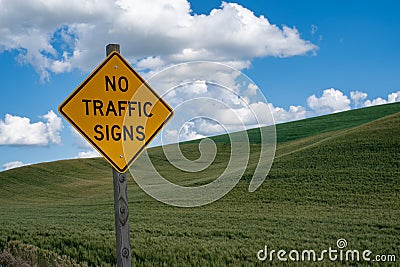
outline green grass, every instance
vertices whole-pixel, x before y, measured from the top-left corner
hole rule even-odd
[[[181,208],[165,205],[149,197],[130,178],[129,183],[129,200],[132,255],[133,266],[262,266],[255,254],[266,245],[271,249],[299,250],[313,249],[317,252],[331,247],[335,250],[338,238],[346,238],[349,249],[370,250],[375,254],[395,254],[400,257],[400,105],[393,104],[351,111],[284,124],[277,126],[278,143],[275,161],[267,178],[261,187],[253,194],[247,191],[257,155],[253,153],[246,174],[235,188],[219,201],[197,208]],[[115,264],[115,251],[112,174],[111,167],[102,159],[60,161],[23,167],[0,173],[0,248],[25,247],[31,244],[40,255],[67,255],[72,261],[85,262],[91,266],[109,266]],[[150,149],[150,154],[156,161],[158,167],[170,180],[189,185],[201,184],[212,179],[220,173],[228,156],[222,137],[217,137],[219,152],[216,163],[211,170],[190,176],[171,167],[157,148]],[[366,262],[332,262],[328,260],[323,263],[329,266],[350,265],[366,266]],[[196,143],[182,144],[185,153],[193,156],[198,153]],[[257,133],[252,138],[252,147],[257,152]],[[303,262],[308,266],[321,266],[321,263]],[[285,265],[275,260],[274,265]]]

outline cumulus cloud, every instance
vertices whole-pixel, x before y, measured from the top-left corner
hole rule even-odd
[[[51,73],[67,72],[77,68],[87,71],[93,68],[103,57],[105,44],[116,39],[121,45],[124,56],[141,69],[155,69],[174,63],[196,60],[209,60],[225,62],[240,68],[248,66],[251,59],[264,56],[285,57],[314,53],[319,47],[302,38],[296,27],[272,25],[264,15],[257,16],[250,10],[238,4],[225,2],[218,8],[213,9],[209,14],[193,14],[188,0],[175,0],[166,2],[162,0],[147,1],[135,0],[126,0],[114,1],[110,0],[88,1],[71,0],[67,1],[58,0],[50,1],[31,0],[33,1],[17,0],[13,1],[0,1],[0,51],[9,50],[17,51],[19,61],[33,65],[43,80],[49,79]]]
[[[89,158],[100,157],[101,155],[95,150],[90,150],[86,151],[82,151],[78,153],[77,158]]]
[[[387,103],[387,100],[383,99],[380,97],[377,98],[372,100],[373,101],[369,100],[366,100],[364,103],[364,107],[366,107],[385,104]]]
[[[390,93],[386,99],[379,97],[372,100],[367,99],[368,95],[367,93],[359,91],[350,91],[350,98],[338,89],[331,88],[323,91],[322,96],[318,97],[314,94],[307,98],[308,108],[301,106],[290,106],[288,110],[280,107],[276,107],[269,103],[270,109],[274,117],[275,123],[280,123],[304,119],[310,116],[320,115],[344,111],[354,108],[367,107],[389,103],[400,102],[400,91],[396,92]]]
[[[49,112],[41,117],[46,121],[41,121],[33,123],[32,124],[29,118],[10,115],[6,113],[4,121],[0,119],[0,145],[15,145],[38,146],[46,146],[50,144],[60,144],[61,142],[60,132],[63,126],[62,123],[61,118],[56,115],[51,109]]]
[[[184,123],[180,129],[179,131],[174,129],[167,129],[164,134],[163,139],[164,142],[169,143],[174,143],[203,138],[207,136],[208,135],[203,135],[197,132],[202,129],[207,129],[207,125],[203,124],[201,125],[197,123],[194,121],[189,121],[185,123]],[[212,131],[211,135],[215,135],[214,131],[213,133]]]
[[[365,107],[373,106],[376,105],[380,105],[390,103],[400,102],[400,91],[396,91],[398,92],[395,92],[388,94],[387,99],[386,99],[379,97],[376,98],[372,100],[366,100],[363,105]]]
[[[307,112],[305,107],[301,106],[290,106],[288,110],[286,110],[283,108],[279,107],[275,107],[271,104],[268,105],[270,105],[270,109],[274,118],[275,123],[280,123],[292,121],[297,120],[305,119],[306,117]]]
[[[2,165],[3,170],[7,170],[20,167],[28,165],[29,165],[31,164],[26,164],[21,161],[11,161],[13,162],[8,162]]]
[[[353,91],[351,92],[350,93],[350,98],[355,108],[362,107],[364,102],[368,95],[367,93],[358,91]]]
[[[388,103],[400,102],[400,91],[395,92],[388,95]]]
[[[323,90],[322,97],[317,97],[315,94],[307,98],[307,104],[310,109],[317,115],[332,113],[348,110],[350,109],[350,99],[339,90],[332,88]]]
[[[299,105],[296,106],[292,105],[287,109],[280,107],[276,107],[271,103],[242,101],[235,102],[227,100],[226,91],[219,91],[209,85],[202,93],[219,93],[214,96],[214,99],[225,99],[225,105],[213,104],[208,100],[197,102],[192,102],[190,110],[185,110],[184,114],[187,115],[193,110],[193,114],[200,114],[201,111],[208,118],[196,118],[184,124],[180,131],[172,129],[166,130],[165,136],[170,142],[184,141],[194,139],[257,127],[263,126],[271,124],[271,120],[268,116],[268,110],[271,112],[275,123],[281,123],[304,119],[311,116],[327,114],[349,110],[352,108],[364,107],[396,102],[400,102],[400,91],[388,94],[387,99],[379,97],[372,100],[367,99],[368,94],[360,91],[351,91],[349,97],[340,90],[332,88],[324,90],[319,98],[314,94],[307,98],[307,107]],[[248,96],[253,94],[252,87],[256,85],[249,84],[242,92],[246,92]]]
[[[256,101],[250,102],[250,98],[245,101],[243,97],[239,97],[232,91],[223,87],[207,84],[206,89],[201,91],[201,94],[192,96],[179,93],[181,88],[173,90],[175,101],[169,101],[171,96],[166,97],[168,102],[171,103],[175,111],[173,118],[165,127],[162,140],[169,143],[174,142],[183,141],[221,134],[229,132],[233,132],[272,124],[273,120],[270,114],[268,104],[260,101]],[[243,88],[247,91],[247,85]],[[178,97],[180,100],[176,101]]]
[[[205,80],[198,80],[193,83],[188,84],[184,86],[183,87],[185,94],[192,95],[190,96],[196,97],[197,95],[201,95],[207,92],[207,85]]]
[[[255,95],[256,94],[258,89],[257,85],[256,85],[252,83],[250,83],[247,88],[247,94],[251,95]]]
[[[182,127],[179,133],[179,135],[180,141],[191,140],[203,138],[205,137],[204,135],[197,133],[196,127],[197,125],[193,122],[186,122]]]

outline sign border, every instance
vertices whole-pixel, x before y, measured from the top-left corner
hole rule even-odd
[[[143,151],[147,146],[155,137],[164,126],[171,118],[173,115],[173,110],[150,86],[117,51],[113,51],[82,83],[64,100],[58,108],[59,113],[87,140],[113,167],[121,173],[124,173]],[[95,142],[90,139],[87,135],[62,109],[75,97],[77,93],[81,91],[86,85],[100,70],[106,64],[115,56],[117,56],[134,74],[150,91],[170,112],[169,116],[167,117],[145,143],[132,158],[126,163],[125,167],[121,169],[115,163]]]

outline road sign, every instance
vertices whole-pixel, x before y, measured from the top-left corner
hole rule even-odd
[[[68,122],[72,124],[77,131],[117,170],[121,173],[125,172],[128,168],[158,133],[173,115],[172,109],[144,80],[118,52],[112,52],[60,106],[59,111]]]

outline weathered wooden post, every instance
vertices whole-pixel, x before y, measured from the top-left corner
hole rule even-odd
[[[116,245],[117,267],[126,267],[131,266],[131,256],[130,239],[129,216],[128,204],[127,189],[127,177],[126,173],[119,173],[113,166],[113,176],[114,198],[115,227],[116,235]],[[106,47],[106,54],[107,56],[114,51],[120,52],[120,44],[108,44]]]
[[[131,257],[130,240],[129,217],[128,205],[127,190],[127,180],[126,173],[118,173],[113,167],[114,202],[115,222],[116,240],[116,244],[117,266],[126,267],[131,266]]]

